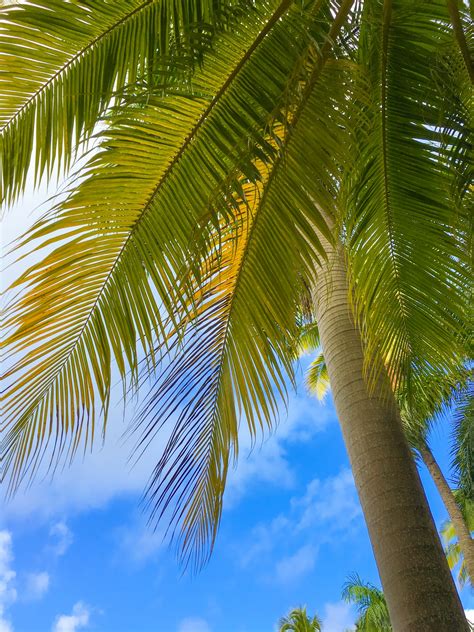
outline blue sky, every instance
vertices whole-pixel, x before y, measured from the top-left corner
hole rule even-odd
[[[196,576],[183,575],[172,550],[163,542],[162,533],[149,530],[138,502],[159,448],[159,441],[132,472],[125,463],[131,447],[120,439],[125,426],[120,412],[112,416],[106,445],[57,475],[54,480],[39,481],[2,508],[0,531],[0,632],[74,632],[81,629],[108,632],[273,632],[278,618],[295,605],[304,604],[324,618],[326,632],[343,632],[354,620],[354,611],[340,600],[341,587],[349,574],[356,571],[364,578],[378,584],[378,576],[331,400],[322,404],[307,396],[301,384],[298,395],[291,397],[290,410],[272,436],[242,459],[230,476],[221,528],[212,561]],[[446,427],[435,432],[433,446],[446,465]],[[431,485],[426,486],[438,524],[446,515]],[[474,608],[474,599],[463,590],[465,608]],[[249,446],[248,436],[243,433],[242,446]]]
[[[197,576],[183,575],[173,552],[163,540],[163,531],[152,532],[140,507],[140,497],[165,439],[160,436],[133,470],[127,462],[132,445],[121,437],[134,411],[128,407],[124,420],[118,398],[111,414],[106,444],[57,474],[54,479],[39,480],[0,508],[0,632],[75,632],[81,630],[105,632],[274,632],[277,620],[295,605],[306,604],[309,611],[323,617],[325,632],[342,632],[352,626],[356,613],[340,599],[342,585],[350,573],[357,572],[366,580],[378,584],[378,575],[330,396],[323,404],[305,394],[301,371],[298,392],[290,398],[288,415],[282,408],[281,422],[275,432],[251,450],[250,436],[242,429],[240,462],[229,478],[221,527],[212,560]],[[3,240],[5,244],[31,221],[30,211],[36,206],[42,194],[29,194],[5,219]],[[449,423],[436,429],[431,444],[446,472],[449,464]],[[445,512],[430,480],[422,473],[437,525],[445,519]],[[474,609],[474,597],[466,588],[461,595],[466,609]],[[4,283],[16,271],[4,272]]]

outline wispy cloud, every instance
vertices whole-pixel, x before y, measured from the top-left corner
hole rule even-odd
[[[474,609],[467,609],[466,611],[465,609],[465,614],[468,621],[470,623],[473,625],[474,625]]]
[[[49,588],[50,584],[50,575],[44,571],[37,573],[28,573],[26,576],[24,598],[30,601],[35,601],[41,599],[45,595]]]
[[[211,629],[208,624],[207,621],[199,617],[190,617],[182,620],[179,625],[177,632],[211,632]]]
[[[349,469],[344,469],[336,476],[323,480],[314,478],[307,486],[305,494],[300,498],[292,499],[292,506],[301,512],[297,525],[297,530],[304,530],[325,522],[330,523],[332,530],[338,530],[341,526],[345,528],[363,514],[357,497],[352,474]]]
[[[49,534],[53,541],[49,548],[53,554],[59,557],[65,554],[73,542],[74,537],[72,532],[65,521],[59,521],[51,526]]]
[[[54,624],[52,630],[54,632],[75,632],[78,630],[86,628],[89,624],[90,618],[90,609],[82,602],[77,602],[73,607],[71,615],[59,615]]]
[[[296,581],[314,568],[317,555],[320,547],[356,533],[362,524],[362,514],[352,475],[348,469],[343,469],[338,475],[324,479],[313,479],[308,485],[303,495],[291,499],[287,513],[278,515],[269,522],[257,525],[252,532],[249,544],[239,558],[240,566],[246,567],[257,562],[268,568],[275,564],[271,577],[279,581]],[[275,551],[286,550],[286,555],[273,563]]]
[[[290,489],[295,486],[296,480],[295,474],[287,457],[287,449],[291,444],[308,442],[317,434],[324,431],[335,418],[331,409],[315,401],[309,400],[301,394],[292,394],[289,399],[288,414],[283,413],[279,424],[275,429],[264,441],[259,444],[258,439],[255,446],[244,420],[242,423],[239,438],[239,460],[236,468],[229,473],[224,505],[226,509],[232,508],[245,494],[249,489],[257,484],[266,483],[285,489]]]
[[[347,630],[355,630],[354,621],[354,614],[351,606],[348,603],[342,602],[330,603],[326,603],[324,607],[323,622],[322,629],[326,632],[343,632]]]
[[[306,575],[314,569],[317,553],[317,548],[312,545],[304,545],[293,554],[282,559],[276,564],[275,571],[275,577],[277,581],[284,584],[293,582]]]
[[[0,632],[13,632],[12,625],[6,616],[6,611],[9,605],[17,600],[17,593],[14,584],[16,573],[12,566],[13,560],[13,553],[12,536],[9,531],[3,530],[0,533]]]
[[[133,446],[133,438],[129,440],[122,438],[127,426],[121,414],[121,406],[114,404],[111,408],[106,438],[103,446],[97,441],[92,452],[85,455],[83,459],[78,457],[53,478],[49,476],[42,478],[38,476],[30,487],[22,493],[17,495],[2,507],[2,515],[10,524],[34,517],[36,523],[46,523],[98,508],[102,508],[116,498],[123,498],[131,495],[136,497],[144,491],[151,473],[156,465],[157,457],[162,451],[166,442],[167,434],[162,431],[134,466],[129,461]],[[127,405],[127,419],[133,418],[133,405]],[[116,389],[115,400],[120,395]]]
[[[164,537],[164,532],[160,529],[154,531],[141,516],[131,521],[128,525],[120,527],[116,532],[116,539],[121,556],[125,555],[133,563],[140,564],[151,559],[155,559],[165,548]]]

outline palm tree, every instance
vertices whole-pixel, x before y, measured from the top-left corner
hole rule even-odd
[[[427,469],[450,516],[450,521],[443,526],[441,532],[447,544],[448,563],[451,569],[463,558],[459,576],[462,584],[474,575],[474,543],[471,533],[473,526],[469,511],[473,490],[474,472],[473,465],[474,443],[474,427],[472,385],[465,386],[470,373],[461,368],[452,375],[430,376],[426,379],[422,389],[414,394],[411,402],[394,387],[395,393],[400,402],[402,420],[410,444],[416,458],[420,458]],[[330,388],[328,373],[323,353],[320,349],[320,342],[317,324],[311,321],[305,323],[299,318],[299,331],[295,344],[297,355],[316,352],[316,356],[309,365],[306,376],[306,383],[308,390],[322,400]],[[459,489],[452,490],[429,446],[428,435],[435,420],[453,400],[456,405],[454,416],[453,451],[453,467]],[[450,543],[457,536],[458,541]]]
[[[317,616],[311,617],[306,613],[306,607],[301,608],[295,608],[286,616],[281,619],[279,623],[279,632],[320,632],[322,629],[320,620]]]
[[[470,581],[471,585],[473,584],[473,576],[468,565],[469,560],[465,553],[466,548],[463,544],[462,537],[457,536],[459,532],[455,527],[453,520],[448,520],[441,526],[441,533],[444,543],[449,566],[452,570],[459,565],[458,572],[458,581],[461,587]],[[461,509],[464,519],[464,523],[467,525],[468,533],[474,532],[474,502],[458,492],[455,496],[457,506]]]
[[[474,517],[472,513],[474,506],[473,486],[474,476],[473,459],[474,451],[474,401],[471,390],[462,396],[456,405],[453,457],[453,463],[456,479],[457,489],[452,490],[430,448],[425,433],[421,432],[416,442],[416,447],[437,488],[449,515],[450,520],[442,527],[441,533],[447,545],[448,563],[452,569],[462,556],[462,563],[459,576],[461,584],[470,581],[474,586],[474,540],[472,536],[474,529]],[[457,542],[451,542],[456,535]]]
[[[291,340],[302,286],[311,287],[334,399],[394,625],[396,630],[467,630],[467,626],[405,438],[398,409],[379,358],[389,358],[388,375],[411,386],[429,368],[447,369],[463,359],[470,279],[469,99],[472,71],[464,10],[455,0],[320,1],[260,0],[250,5],[233,0],[128,0],[75,2],[40,0],[2,9],[0,14],[2,197],[9,202],[21,194],[30,168],[38,179],[70,164],[76,145],[96,134],[97,148],[72,184],[69,196],[37,222],[19,245],[45,254],[15,282],[6,316],[5,344],[10,351],[2,455],[12,490],[45,461],[55,464],[93,441],[99,412],[106,418],[114,364],[132,388],[141,384],[140,358],[145,356],[144,373],[163,370],[138,421],[140,451],[168,418],[177,418],[170,441],[156,467],[148,493],[153,518],[170,509],[172,523],[185,559],[206,560],[216,536],[228,466],[237,453],[239,416],[243,413],[252,432],[271,425],[293,369]]]
[[[343,590],[343,598],[346,602],[355,604],[359,612],[359,616],[356,622],[356,632],[392,632],[392,628],[386,600],[383,592],[371,584],[362,582],[358,575],[352,575],[346,583]]]

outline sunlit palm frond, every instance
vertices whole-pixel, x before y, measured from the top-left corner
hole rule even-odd
[[[461,587],[470,581],[469,575],[457,537],[452,521],[446,520],[442,525],[440,531],[445,550],[446,557],[451,570],[457,569],[458,580]],[[464,519],[470,532],[474,533],[474,499],[465,496],[457,489],[455,493],[456,500],[462,511]]]
[[[222,507],[222,500],[229,463],[238,450],[237,435],[239,420],[242,414],[252,435],[273,425],[277,415],[279,397],[285,398],[287,382],[293,375],[294,348],[288,342],[294,339],[301,287],[301,274],[310,274],[320,246],[315,226],[327,234],[328,230],[313,201],[331,197],[335,174],[344,160],[346,130],[340,124],[341,109],[354,83],[352,64],[330,59],[322,70],[318,63],[317,76],[312,74],[300,106],[292,115],[286,136],[274,139],[284,147],[270,163],[255,162],[260,175],[256,183],[247,183],[232,223],[219,230],[204,266],[206,273],[198,277],[191,303],[196,305],[196,313],[191,324],[184,318],[185,333],[177,332],[177,354],[156,382],[139,422],[141,437],[137,449],[143,449],[164,422],[177,416],[170,441],[153,475],[147,496],[154,518],[158,519],[173,503],[171,523],[186,563],[192,558],[197,566],[204,562],[212,549]],[[336,150],[320,161],[319,177],[314,179],[314,171],[296,159],[304,144],[306,151],[317,155],[329,144]],[[312,133],[307,134],[310,120]],[[325,142],[319,145],[322,134]],[[308,186],[297,185],[298,180]]]
[[[326,364],[323,353],[321,351],[311,363],[307,370],[306,377],[306,385],[310,392],[315,394],[319,400],[323,400],[325,396],[330,388],[330,382]]]
[[[218,21],[224,18],[226,1],[194,0],[187,2],[172,0],[89,0],[85,2],[71,2],[64,0],[38,0],[33,3],[24,2],[4,7],[0,14],[0,149],[2,157],[0,198],[10,202],[23,190],[31,161],[36,179],[63,161],[66,167],[80,138],[91,134],[99,118],[125,86],[132,84],[140,77],[148,77],[160,70],[160,63],[167,61],[177,47],[187,44],[188,49],[198,44],[206,31],[210,34]],[[192,37],[194,31],[199,31],[201,38]]]
[[[4,343],[13,353],[24,352],[5,377],[16,384],[9,389],[4,410],[6,434],[1,446],[13,486],[17,484],[28,462],[33,473],[55,432],[59,440],[51,447],[53,463],[68,447],[72,456],[82,441],[92,441],[96,408],[107,410],[113,360],[124,377],[130,368],[135,376],[140,345],[145,353],[152,351],[155,334],[161,329],[161,310],[173,311],[171,293],[202,219],[209,221],[209,205],[236,166],[247,164],[254,179],[252,163],[248,161],[249,137],[263,156],[275,151],[265,138],[266,125],[280,112],[287,113],[288,82],[303,59],[314,57],[315,31],[324,42],[327,20],[322,20],[309,29],[295,6],[285,20],[279,21],[289,6],[289,2],[264,4],[234,33],[222,36],[192,81],[177,82],[165,97],[150,95],[146,104],[139,101],[112,114],[107,128],[101,135],[101,147],[88,164],[77,189],[51,213],[37,223],[23,244],[30,247],[36,240],[53,251],[31,268],[14,284],[21,292],[7,312],[6,324],[10,333]],[[305,219],[298,228],[309,233],[310,223]],[[295,74],[296,86],[305,68]],[[318,183],[316,187],[325,192],[327,188]]]
[[[368,107],[367,128],[361,133],[360,161],[347,184],[347,245],[356,306],[368,335],[369,357],[379,354],[388,362],[388,370],[394,382],[400,385],[404,379],[408,387],[426,371],[447,371],[463,362],[466,351],[465,341],[471,275],[456,203],[452,197],[454,178],[449,161],[459,144],[465,142],[442,116],[445,99],[428,68],[436,67],[444,50],[452,47],[452,34],[449,30],[449,16],[444,2],[367,2],[360,37],[360,62],[367,71],[372,85],[372,104]]]
[[[320,345],[320,338],[317,325],[312,323],[308,324],[302,324],[298,319],[297,323],[298,327],[298,331],[296,343],[296,352],[298,356],[305,354],[314,352]]]
[[[66,200],[40,220],[24,238],[24,248],[47,247],[51,252],[19,278],[12,289],[21,291],[6,312],[4,346],[12,353],[22,355],[5,376],[11,383],[4,409],[5,437],[1,445],[14,483],[20,475],[20,469],[46,446],[57,423],[64,431],[56,451],[60,454],[68,437],[73,437],[74,452],[85,429],[94,426],[96,396],[106,413],[110,387],[112,359],[116,362],[122,375],[136,371],[139,345],[146,352],[152,348],[161,322],[160,296],[166,303],[178,268],[182,265],[183,253],[196,229],[196,218],[203,213],[232,162],[239,159],[239,147],[256,118],[267,114],[255,110],[253,97],[260,90],[239,74],[287,5],[269,3],[233,36],[224,37],[190,86],[188,81],[180,81],[166,97],[154,96],[113,113],[106,130],[100,135],[101,146],[81,175],[82,181]],[[218,131],[211,125],[229,111],[232,102],[238,119],[224,121]],[[246,94],[247,115],[235,107]],[[262,67],[260,92],[264,91],[266,67]]]

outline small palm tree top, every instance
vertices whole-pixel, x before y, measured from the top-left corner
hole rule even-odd
[[[356,632],[392,632],[392,628],[387,605],[385,597],[382,591],[370,583],[362,581],[358,574],[353,574],[345,583],[342,595],[344,600],[349,603],[355,604],[359,612],[359,616],[356,622]]]
[[[321,620],[316,615],[311,617],[307,614],[306,607],[293,608],[289,614],[281,619],[279,623],[279,632],[320,632],[322,628]]]

